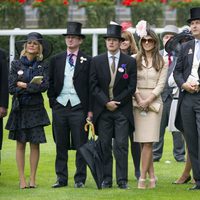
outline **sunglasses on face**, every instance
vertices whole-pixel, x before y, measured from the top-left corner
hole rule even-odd
[[[150,39],[146,39],[144,38],[140,41],[143,43],[154,43],[155,41],[156,40]]]

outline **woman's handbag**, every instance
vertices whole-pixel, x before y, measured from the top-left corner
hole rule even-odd
[[[149,110],[157,113],[159,112],[161,105],[161,103],[157,102],[153,101],[155,102],[152,102],[149,106]],[[134,98],[133,103],[133,107],[139,108],[139,106]]]

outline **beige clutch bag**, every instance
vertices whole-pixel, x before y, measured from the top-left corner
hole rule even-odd
[[[151,102],[153,103],[149,106],[149,110],[157,113],[159,112],[161,105],[159,102]],[[139,106],[135,100],[133,100],[133,106],[137,108],[139,108]]]

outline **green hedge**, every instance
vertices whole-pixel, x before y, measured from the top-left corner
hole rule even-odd
[[[145,20],[152,25],[154,25],[157,27],[162,27],[163,25],[163,21],[164,17],[163,12],[163,4],[156,2],[158,1],[154,1],[152,2],[134,3],[132,3],[131,8],[131,16],[133,24],[136,25],[138,21],[143,20]]]
[[[0,5],[0,29],[12,29],[17,27],[20,28],[24,28],[25,24],[25,18],[24,9],[22,5],[18,3],[6,2],[1,2]]]
[[[191,2],[174,2],[170,3],[170,5],[171,7],[176,9],[177,11],[177,21],[176,19],[177,26],[181,27],[185,25],[186,24],[187,24],[186,20],[190,18],[190,9],[194,7],[200,7],[200,1],[198,0],[194,0]]]

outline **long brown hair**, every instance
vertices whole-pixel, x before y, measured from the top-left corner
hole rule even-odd
[[[138,50],[133,34],[129,31],[126,31],[126,30],[122,32],[122,36],[125,40],[129,40],[130,42],[130,47],[128,49],[128,54],[130,55],[135,54],[139,51]]]
[[[150,29],[148,30],[147,31],[147,35],[151,37],[154,41],[155,46],[154,47],[152,50],[152,67],[153,67],[158,71],[164,66],[164,62],[163,58],[160,54],[159,51],[160,47],[160,43],[159,38],[155,32],[151,29]],[[142,70],[142,56],[147,64],[148,63],[147,60],[145,51],[141,43],[142,38],[140,38],[139,45],[139,52],[138,52],[136,57],[137,65],[138,69]]]

